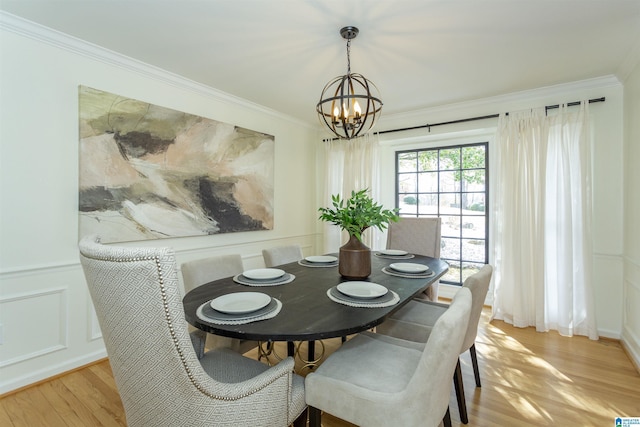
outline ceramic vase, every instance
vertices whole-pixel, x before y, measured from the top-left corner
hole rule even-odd
[[[354,236],[350,236],[349,241],[339,249],[339,272],[341,276],[350,279],[363,279],[368,277],[371,273],[371,249]]]

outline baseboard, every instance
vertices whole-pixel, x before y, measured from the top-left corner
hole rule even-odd
[[[637,372],[640,374],[640,342],[628,328],[624,328],[620,342],[623,349],[628,356],[632,362]]]
[[[90,365],[107,358],[106,350],[102,350],[74,359],[68,360],[63,363],[23,375],[5,382],[0,382],[0,399],[7,395],[66,374]]]

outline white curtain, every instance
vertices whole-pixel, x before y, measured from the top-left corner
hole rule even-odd
[[[592,285],[591,202],[591,149],[588,101],[575,108],[560,107],[556,114],[547,116],[544,108],[500,116],[496,140],[497,162],[495,217],[496,247],[493,317],[520,327],[535,326],[538,331],[556,330],[563,335],[585,335],[592,339],[598,339],[595,317]]]
[[[343,198],[349,198],[353,190],[357,191],[368,188],[373,199],[379,202],[379,138],[377,134],[368,134],[349,140],[334,140],[324,142],[327,175],[324,198],[324,207],[331,207],[331,194],[341,194]],[[339,227],[325,222],[324,229],[324,253],[336,252],[347,241],[347,233],[341,233]],[[379,247],[382,234],[377,230],[368,229],[363,235],[363,242],[371,248]]]

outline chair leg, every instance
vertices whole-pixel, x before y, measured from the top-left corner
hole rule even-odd
[[[308,361],[312,362],[315,358],[315,341],[309,341],[308,344]]]
[[[444,427],[452,427],[451,417],[450,414],[450,410],[449,406],[447,406],[447,410],[443,419],[443,423]]]
[[[317,408],[310,406],[308,407],[309,421],[309,427],[321,427],[321,412],[322,411]]]
[[[305,409],[293,423],[293,427],[306,427],[307,423],[308,413],[308,408],[305,408]]]
[[[477,387],[481,387],[481,383],[480,378],[476,351],[475,347],[475,343],[469,348],[470,352],[475,379],[476,385]]]
[[[465,398],[463,385],[463,381],[460,362],[458,357],[458,360],[454,374],[454,383],[461,421],[464,424],[468,424],[468,418]]]

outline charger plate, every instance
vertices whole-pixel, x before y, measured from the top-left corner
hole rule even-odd
[[[239,315],[251,313],[261,309],[268,305],[271,301],[271,297],[266,294],[258,292],[235,292],[218,297],[212,300],[210,304],[213,309],[219,312],[227,314]]]
[[[267,280],[257,280],[245,277],[244,274],[239,274],[233,277],[233,280],[237,283],[249,286],[274,286],[286,284],[291,282],[295,279],[295,275],[289,273],[285,273],[284,275],[275,279]]]
[[[241,274],[248,279],[255,280],[275,280],[282,277],[285,273],[285,271],[281,269],[273,268],[263,268],[259,269],[246,270]]]
[[[353,307],[362,308],[378,308],[390,306],[397,304],[400,299],[396,292],[389,290],[383,297],[364,299],[351,297],[342,293],[335,286],[327,290],[327,294],[328,298],[337,303]]]
[[[338,266],[338,262],[337,260],[332,262],[310,262],[305,259],[303,259],[298,261],[298,264],[302,266],[309,267],[321,268],[334,267]]]
[[[404,262],[400,263],[393,263],[389,265],[389,269],[403,273],[416,274],[426,273],[429,269],[429,267],[425,265],[417,263],[411,263]]]
[[[386,255],[381,252],[376,252],[375,251],[374,256],[381,258],[398,260],[402,260],[411,259],[415,257],[415,255],[410,253],[403,255]]]
[[[385,287],[375,283],[363,281],[350,281],[346,282],[342,282],[336,286],[337,290],[343,294],[354,298],[365,299],[371,299],[378,298],[385,295],[389,290]]]
[[[428,278],[434,276],[435,274],[434,272],[429,270],[425,273],[416,274],[399,272],[387,267],[383,267],[382,272],[386,274],[398,277],[407,278]]]
[[[282,304],[277,298],[271,298],[271,302],[261,309],[245,315],[236,315],[219,312],[211,307],[211,301],[208,301],[199,306],[196,311],[196,315],[199,319],[209,323],[225,325],[239,325],[269,319],[275,317],[281,310]]]

